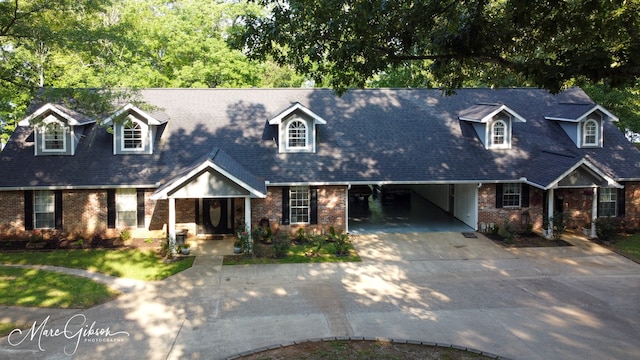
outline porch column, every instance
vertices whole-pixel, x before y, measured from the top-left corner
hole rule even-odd
[[[551,239],[553,236],[553,224],[554,206],[555,208],[554,199],[554,189],[552,188],[547,191],[548,196],[547,201],[547,211],[548,227],[546,235],[545,233],[546,238]]]
[[[170,198],[168,199],[169,205],[169,209],[168,230],[167,228],[169,241],[172,246],[175,245],[176,235],[176,215],[175,202],[175,198]]]
[[[597,212],[598,206],[598,188],[594,186],[593,191],[591,219],[591,232],[590,236],[591,238],[595,238],[597,237],[596,228],[596,221],[598,216]]]
[[[250,196],[244,197],[245,201],[244,207],[245,209],[245,219],[247,235],[248,235],[250,240],[251,240],[251,200]],[[252,240],[248,243],[252,244]],[[253,249],[249,249],[250,252]]]

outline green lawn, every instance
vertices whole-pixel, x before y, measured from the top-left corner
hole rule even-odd
[[[640,263],[640,232],[635,234],[628,235],[622,236],[618,236],[615,242],[610,245],[610,246],[614,251],[635,261],[636,262]]]
[[[287,256],[283,258],[263,257],[250,257],[243,255],[224,256],[223,265],[265,264],[307,263],[336,262],[357,262],[361,260],[353,248],[349,251],[349,255],[343,256],[337,256],[326,249],[327,248],[322,248],[319,253],[312,256],[306,256],[311,247],[308,245],[293,245],[290,249]]]
[[[17,268],[0,266],[0,305],[13,306],[60,308],[88,308],[104,302],[116,297],[119,293],[107,286],[82,277],[34,269]]]
[[[166,263],[153,251],[130,250],[98,249],[94,250],[73,250],[42,252],[32,251],[0,253],[0,264],[29,264],[50,265],[90,270],[113,276],[143,280],[148,281],[161,280],[186,269],[192,266],[194,258],[190,257],[184,258],[174,262]]]

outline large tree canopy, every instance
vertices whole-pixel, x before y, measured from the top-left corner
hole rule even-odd
[[[369,80],[392,67],[405,67],[412,62],[415,71],[428,71],[438,85],[447,88],[462,87],[468,77],[483,77],[484,83],[502,85],[505,77],[557,92],[574,79],[584,79],[593,83],[603,81],[614,87],[634,84],[640,75],[640,0],[325,0],[253,0],[271,10],[268,16],[248,16],[233,39],[234,45],[245,50],[251,57],[261,59],[269,56],[284,64],[291,64],[300,72],[310,74],[318,81],[329,79],[332,87],[340,92],[352,87],[364,87]]]

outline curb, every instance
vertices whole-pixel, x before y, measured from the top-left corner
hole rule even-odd
[[[306,343],[321,342],[344,341],[353,341],[382,342],[402,344],[422,345],[431,347],[450,348],[468,352],[488,357],[492,359],[511,360],[510,358],[504,357],[491,353],[475,349],[457,345],[445,343],[440,343],[425,341],[376,337],[339,336],[335,337],[316,338],[266,346],[247,351],[225,358],[225,360],[234,360],[268,351]]]

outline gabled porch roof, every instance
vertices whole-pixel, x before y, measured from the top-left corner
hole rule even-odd
[[[175,176],[163,184],[152,194],[151,199],[186,198],[220,197],[224,198],[235,197],[243,197],[266,198],[266,183],[249,172],[219,148],[214,148],[194,164],[182,170]]]
[[[556,188],[581,188],[599,186],[622,188],[623,186],[608,175],[587,157],[577,159],[572,156],[544,151],[536,158],[531,161],[530,172],[526,178],[526,182],[536,187],[546,190]]]

